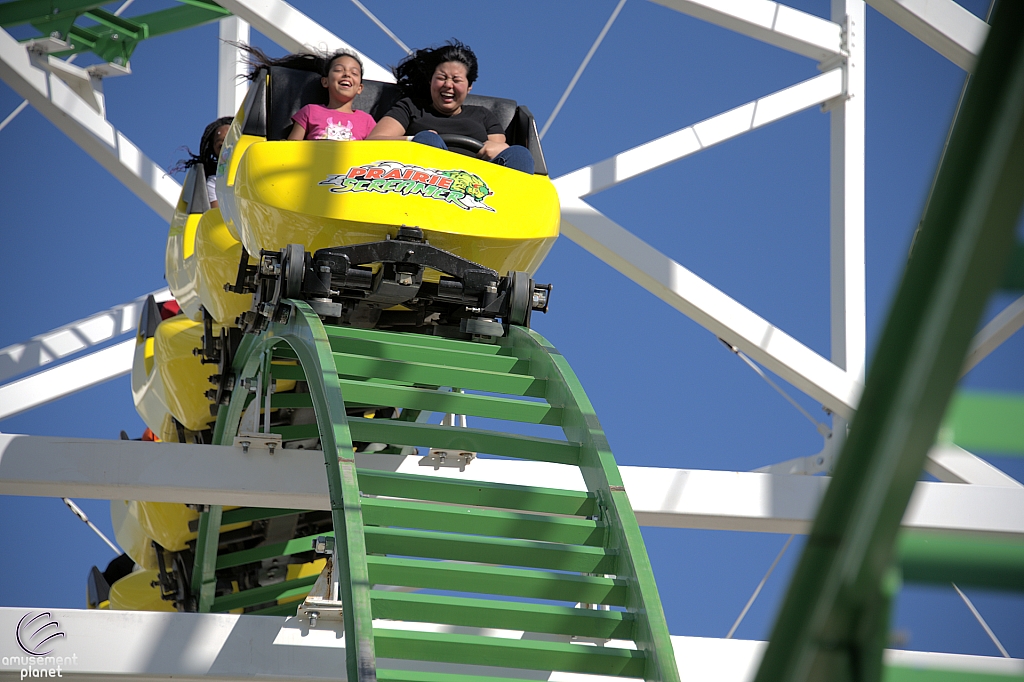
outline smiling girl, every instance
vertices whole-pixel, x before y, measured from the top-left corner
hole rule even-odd
[[[353,99],[363,91],[362,73],[363,67],[361,60],[352,52],[340,50],[330,54],[308,53],[293,53],[281,58],[271,58],[257,48],[239,43],[231,43],[249,53],[250,80],[256,77],[260,69],[276,66],[315,72],[321,76],[321,84],[326,90],[327,104],[314,103],[305,105],[292,117],[293,125],[288,135],[287,140],[333,140],[344,141],[365,139],[375,125],[374,119],[367,113],[353,108]]]
[[[403,139],[410,135],[413,141],[444,149],[448,148],[440,135],[458,135],[476,140],[480,147],[474,152],[478,157],[530,174],[534,172],[534,160],[529,150],[521,146],[510,146],[506,143],[504,129],[487,108],[463,104],[478,75],[477,59],[471,48],[454,39],[441,47],[416,50],[393,69],[398,85],[406,96],[395,104],[374,128],[367,139]]]
[[[292,118],[294,124],[288,140],[319,139],[340,140],[360,140],[366,138],[375,125],[373,118],[367,113],[353,109],[353,100],[363,90],[361,61],[351,53],[340,51],[330,57],[326,74],[321,79],[322,85],[327,89],[329,100],[327,105],[309,104],[301,108]]]

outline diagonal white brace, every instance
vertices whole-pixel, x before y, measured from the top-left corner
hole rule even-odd
[[[972,72],[988,34],[989,25],[953,0],[867,0],[867,4],[968,72]]]
[[[967,354],[961,376],[966,374],[1004,342],[1024,326],[1024,296],[1021,296],[1004,309],[979,331],[973,339]]]
[[[144,303],[150,294],[158,301],[170,299],[170,291],[165,288],[144,296],[36,336],[26,342],[12,345],[0,350],[0,382],[17,375],[29,372],[58,359],[72,355],[134,330],[137,325]]]
[[[671,163],[799,112],[842,96],[844,87],[842,68],[837,68],[820,75],[679,130],[596,163],[559,177],[554,181],[562,197],[584,197],[601,191]]]
[[[169,221],[180,192],[180,185],[159,166],[146,156],[94,108],[58,77],[34,66],[28,50],[5,31],[0,30],[0,78],[49,120],[163,218]]]
[[[842,53],[842,28],[835,23],[782,4],[768,0],[652,0],[659,4],[775,46],[821,61],[834,57]]]
[[[394,78],[389,71],[283,0],[225,0],[219,4],[285,49],[291,52],[318,50],[330,52],[340,49],[350,50],[358,55],[364,64],[364,78],[394,83]]]
[[[0,420],[4,419],[131,372],[135,340],[133,336],[127,340],[77,359],[13,382],[0,386]]]
[[[831,411],[849,420],[853,415],[864,386],[835,365],[608,218],[582,200],[562,195],[562,234],[731,345],[741,350],[757,362],[818,401]]]

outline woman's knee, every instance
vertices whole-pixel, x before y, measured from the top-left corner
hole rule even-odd
[[[412,137],[412,141],[418,143],[445,150],[449,149],[442,139],[440,135],[433,131],[426,130],[418,133]]]
[[[533,174],[535,169],[534,159],[531,152],[525,147],[518,145],[512,145],[507,148],[494,157],[493,162],[528,174]]]

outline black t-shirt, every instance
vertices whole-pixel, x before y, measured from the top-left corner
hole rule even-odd
[[[460,113],[450,116],[439,113],[431,106],[425,109],[415,104],[411,98],[406,97],[400,100],[385,115],[394,119],[404,126],[407,135],[413,135],[426,130],[433,130],[440,134],[452,134],[463,135],[486,143],[488,135],[505,133],[504,129],[490,110],[479,106],[463,105]]]

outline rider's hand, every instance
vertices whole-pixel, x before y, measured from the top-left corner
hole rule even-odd
[[[492,140],[488,140],[483,145],[477,156],[487,160],[490,160],[505,149],[507,149],[509,145],[503,142]]]

